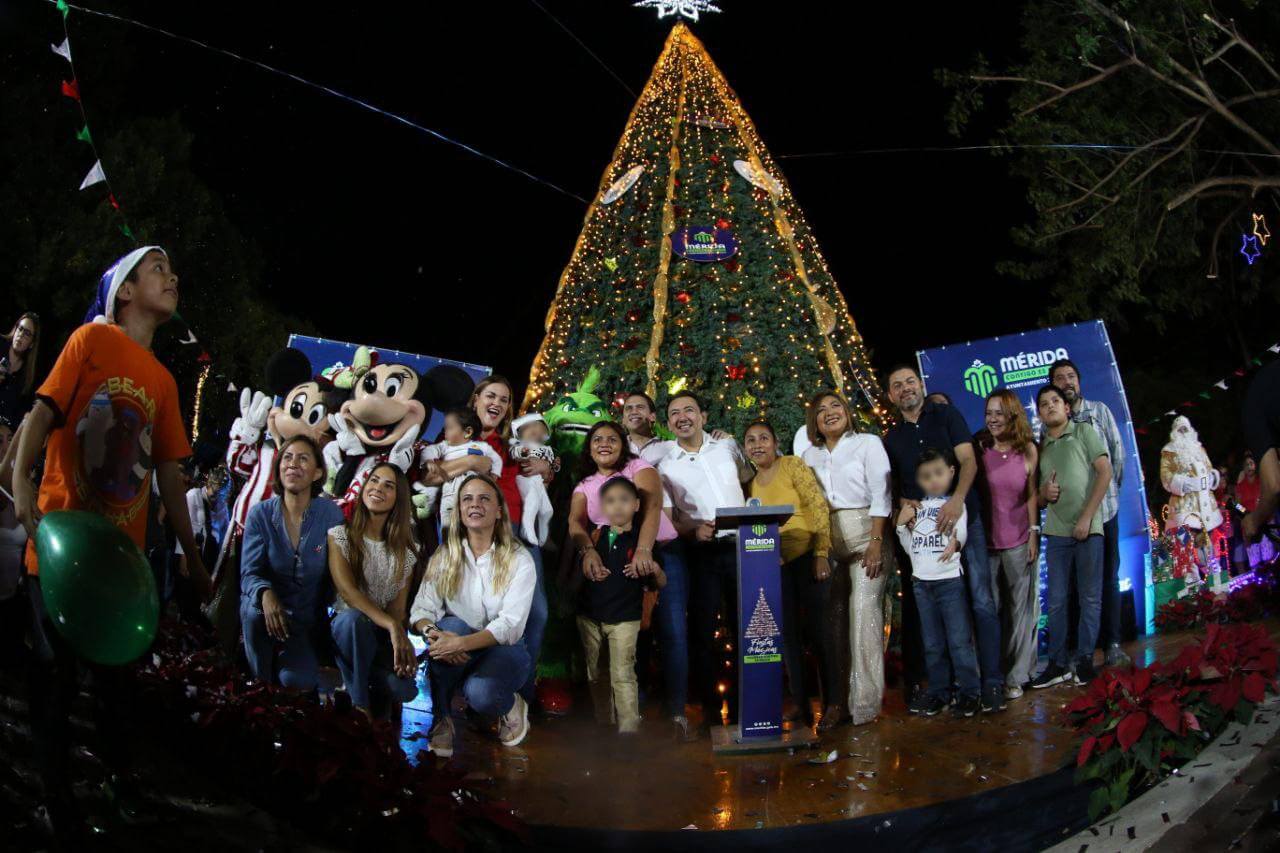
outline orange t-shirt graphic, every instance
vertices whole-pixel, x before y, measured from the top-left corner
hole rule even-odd
[[[117,325],[87,324],[74,331],[36,396],[57,410],[56,427],[50,434],[38,502],[42,514],[65,509],[80,509],[100,513],[126,532],[140,548],[144,547],[152,472],[158,464],[184,458],[192,453],[181,418],[176,385],[172,376],[150,351],[133,340]],[[31,574],[39,574],[34,541],[27,542],[26,566]]]

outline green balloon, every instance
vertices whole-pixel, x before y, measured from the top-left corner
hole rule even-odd
[[[100,514],[76,510],[60,510],[44,516],[37,527],[36,544],[39,566],[39,579],[47,612],[56,628],[78,655],[92,662],[111,666],[133,662],[150,648],[156,634],[160,607],[154,578],[147,560],[126,533]]]

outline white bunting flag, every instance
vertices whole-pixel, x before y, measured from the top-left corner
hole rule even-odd
[[[1175,410],[1171,410],[1167,412],[1164,414],[1167,416],[1176,416],[1177,412]]]
[[[106,179],[100,159],[93,166],[80,185],[80,190],[84,190],[88,187],[105,181]]]
[[[1222,390],[1229,390],[1225,379],[1223,379],[1214,384],[1214,387],[1218,388]]]
[[[59,45],[51,44],[51,49],[57,54],[61,56],[69,62],[72,62],[69,39],[64,39],[63,43]]]
[[[1270,345],[1272,346],[1268,347],[1268,351],[1274,354],[1280,354],[1280,343]]]

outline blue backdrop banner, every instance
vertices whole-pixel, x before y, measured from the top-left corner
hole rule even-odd
[[[1121,485],[1119,514],[1121,561],[1120,586],[1123,593],[1133,590],[1135,621],[1140,632],[1152,633],[1154,613],[1151,599],[1146,496],[1133,427],[1123,386],[1104,322],[1099,320],[1041,329],[917,352],[921,373],[929,392],[945,392],[962,413],[972,432],[984,427],[986,394],[1002,386],[1015,392],[1022,401],[1034,430],[1039,433],[1039,422],[1034,403],[1035,391],[1047,382],[1049,367],[1057,358],[1070,358],[1079,368],[1082,396],[1108,405],[1121,429],[1126,457]]]
[[[297,348],[307,355],[316,373],[336,364],[350,365],[359,344],[293,334],[289,338],[288,345]],[[465,371],[477,382],[491,374],[491,367],[366,345],[378,352],[382,363],[396,363],[408,365],[421,374],[439,365],[446,364],[458,367]],[[443,427],[443,414],[434,410],[421,436],[425,441],[433,441]]]

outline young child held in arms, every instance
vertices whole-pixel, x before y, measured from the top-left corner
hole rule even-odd
[[[963,511],[949,537],[938,530],[937,517],[952,490],[956,468],[946,451],[929,448],[921,453],[917,467],[917,482],[925,496],[918,506],[905,503],[897,520],[897,531],[912,564],[912,588],[917,605],[927,666],[928,692],[925,704],[918,711],[928,716],[936,715],[951,702],[952,671],[959,688],[959,696],[953,712],[958,717],[972,717],[980,707],[980,681],[966,590],[960,556],[965,542],[967,517]]]
[[[635,666],[637,640],[641,625],[643,595],[646,587],[660,589],[666,585],[666,575],[659,566],[647,576],[638,575],[633,565],[634,553],[638,540],[636,517],[640,507],[639,492],[632,481],[620,476],[608,480],[600,489],[601,507],[609,523],[601,526],[592,534],[604,567],[587,576],[588,581],[581,590],[577,620],[583,643],[587,674],[597,721],[603,724],[617,723],[619,733],[637,733],[640,723],[637,680]],[[606,644],[609,670],[607,682],[600,672],[601,650]]]
[[[428,446],[422,452],[422,462],[448,461],[471,455],[484,455],[490,459],[490,475],[495,479],[500,476],[503,468],[503,461],[488,443],[478,439],[483,429],[478,417],[470,408],[454,408],[445,413],[442,440]],[[457,491],[465,477],[465,473],[445,482],[442,486],[414,486],[419,493],[413,501],[418,508],[420,517],[432,515],[438,501],[440,508],[440,521],[443,528],[449,524],[456,501]]]
[[[522,519],[512,521],[519,521],[523,538],[530,543],[542,545],[546,542],[553,510],[542,476],[522,474],[516,478],[522,501]],[[551,435],[542,414],[532,412],[515,419],[511,426],[514,435],[509,441],[510,458],[520,463],[531,459],[542,459],[551,464],[553,471],[558,471],[560,466],[553,448],[547,443]]]

